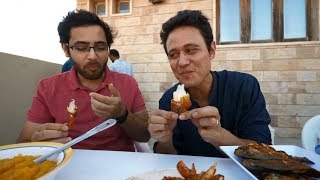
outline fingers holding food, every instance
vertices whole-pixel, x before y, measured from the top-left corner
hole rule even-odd
[[[201,118],[197,120],[198,126],[198,127],[203,128],[209,129],[213,128],[217,128],[219,126],[220,122],[219,120],[213,117],[203,117],[205,118]]]
[[[166,111],[162,110],[154,110],[156,111],[152,112],[148,120],[148,130],[152,138],[155,139],[160,142],[166,142],[172,139],[172,132],[177,122],[177,117],[178,117],[176,113]]]
[[[178,117],[175,113],[169,112],[162,110],[158,110],[158,112],[156,113],[152,113],[150,116],[148,120],[149,125],[157,124],[168,125],[164,127],[166,127],[170,129],[171,130],[173,130],[176,125],[177,121],[177,117]]]
[[[186,120],[191,119],[193,123],[197,128],[202,129],[210,130],[212,129],[216,129],[220,127],[220,117],[218,109],[212,106],[205,106],[207,107],[197,108],[186,112],[179,115],[179,119],[182,120]]]
[[[126,108],[122,101],[120,94],[116,88],[111,84],[108,85],[110,92],[111,90],[111,96],[106,96],[96,93],[93,92],[89,94],[91,98],[91,105],[92,109],[99,117],[110,118],[120,117],[126,110]]]
[[[57,139],[66,137],[69,134],[66,132],[59,131],[53,130],[43,130],[45,131],[35,132],[31,137],[31,141],[43,141],[51,139]]]
[[[184,88],[184,84],[180,84],[182,85],[178,85],[176,91],[173,92],[173,99],[171,101],[171,111],[175,112],[179,114],[186,112],[191,105],[190,95],[186,92]]]
[[[155,123],[155,121],[153,120],[149,120],[148,130],[152,138],[160,142],[166,142],[172,139],[172,128],[166,123]],[[170,126],[175,126],[175,124],[174,124]],[[151,119],[153,118],[151,117],[150,117]],[[164,120],[159,120],[162,121]],[[175,122],[176,124],[176,119]]]
[[[45,124],[41,124],[37,129],[32,135],[31,137],[31,141],[53,141],[55,142],[62,141],[58,139],[60,139],[67,138],[68,136],[68,126],[64,124],[51,123],[47,123]],[[69,139],[65,139],[67,140]]]
[[[187,112],[183,113],[180,114],[179,117],[180,120],[195,119],[199,119],[207,117],[208,118],[214,118],[220,120],[221,118],[219,112],[219,111],[216,107],[212,106],[204,106],[206,107],[197,108]]]

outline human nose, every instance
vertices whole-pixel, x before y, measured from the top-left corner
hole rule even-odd
[[[88,56],[90,59],[98,57],[97,56],[96,52],[94,48],[95,47],[89,47]]]
[[[187,57],[184,53],[181,53],[179,57],[179,60],[178,65],[180,66],[184,66],[189,64],[190,62],[189,57],[188,59],[188,55]]]

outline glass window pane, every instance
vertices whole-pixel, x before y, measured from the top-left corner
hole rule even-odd
[[[305,0],[284,0],[284,12],[283,10],[284,16],[284,39],[295,38],[302,38],[306,37],[306,4]]]
[[[240,41],[240,4],[239,0],[221,0],[220,11],[220,40],[221,42]]]
[[[272,39],[272,1],[270,0],[251,0],[251,40],[267,40]]]
[[[122,13],[129,13],[129,2],[120,2],[120,8],[119,12]]]
[[[102,16],[105,15],[105,5],[101,4],[102,5],[97,5],[96,8],[96,13],[98,16]]]

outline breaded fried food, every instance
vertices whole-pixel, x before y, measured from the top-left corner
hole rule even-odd
[[[186,112],[191,105],[190,95],[186,92],[184,88],[184,84],[180,84],[182,85],[178,85],[176,91],[173,92],[173,99],[171,101],[171,111],[175,112],[179,114]]]
[[[74,126],[72,125],[75,123],[75,119],[77,114],[77,106],[75,105],[75,101],[76,100],[72,99],[67,108],[67,112],[69,113],[69,119],[67,123],[68,127]]]
[[[207,171],[203,171],[199,173],[196,172],[196,169],[194,163],[192,164],[192,168],[190,169],[186,166],[184,162],[182,160],[177,163],[177,169],[180,174],[183,178],[179,177],[165,176],[161,179],[164,180],[185,180],[183,179],[190,180],[224,180],[224,176],[220,174],[216,174],[216,169],[217,163],[214,163]]]

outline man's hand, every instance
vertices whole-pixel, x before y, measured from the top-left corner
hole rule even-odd
[[[199,108],[188,111],[179,115],[179,120],[184,120],[191,119],[192,121],[198,129],[199,134],[200,134],[203,140],[217,147],[221,145],[223,143],[224,139],[223,131],[220,122],[220,115],[218,109],[212,106],[207,106],[205,107]]]
[[[97,93],[90,93],[91,99],[91,105],[93,110],[96,114],[97,116],[107,118],[105,119],[111,118],[115,118],[119,117],[125,112],[125,108],[126,108],[123,102],[122,101],[119,91],[112,85],[114,84],[109,84],[108,87],[112,95],[111,97],[102,95]]]
[[[62,143],[66,143],[70,141],[71,141],[71,137],[68,137],[68,126],[65,124],[50,123],[46,123],[38,126],[33,134],[32,133],[31,140],[32,142],[41,141],[46,141]]]
[[[168,142],[172,141],[172,132],[177,123],[178,115],[177,113],[165,111],[163,110],[155,110],[151,115],[149,118],[148,123],[149,123],[148,130],[150,132],[151,138],[155,139],[159,142]]]

